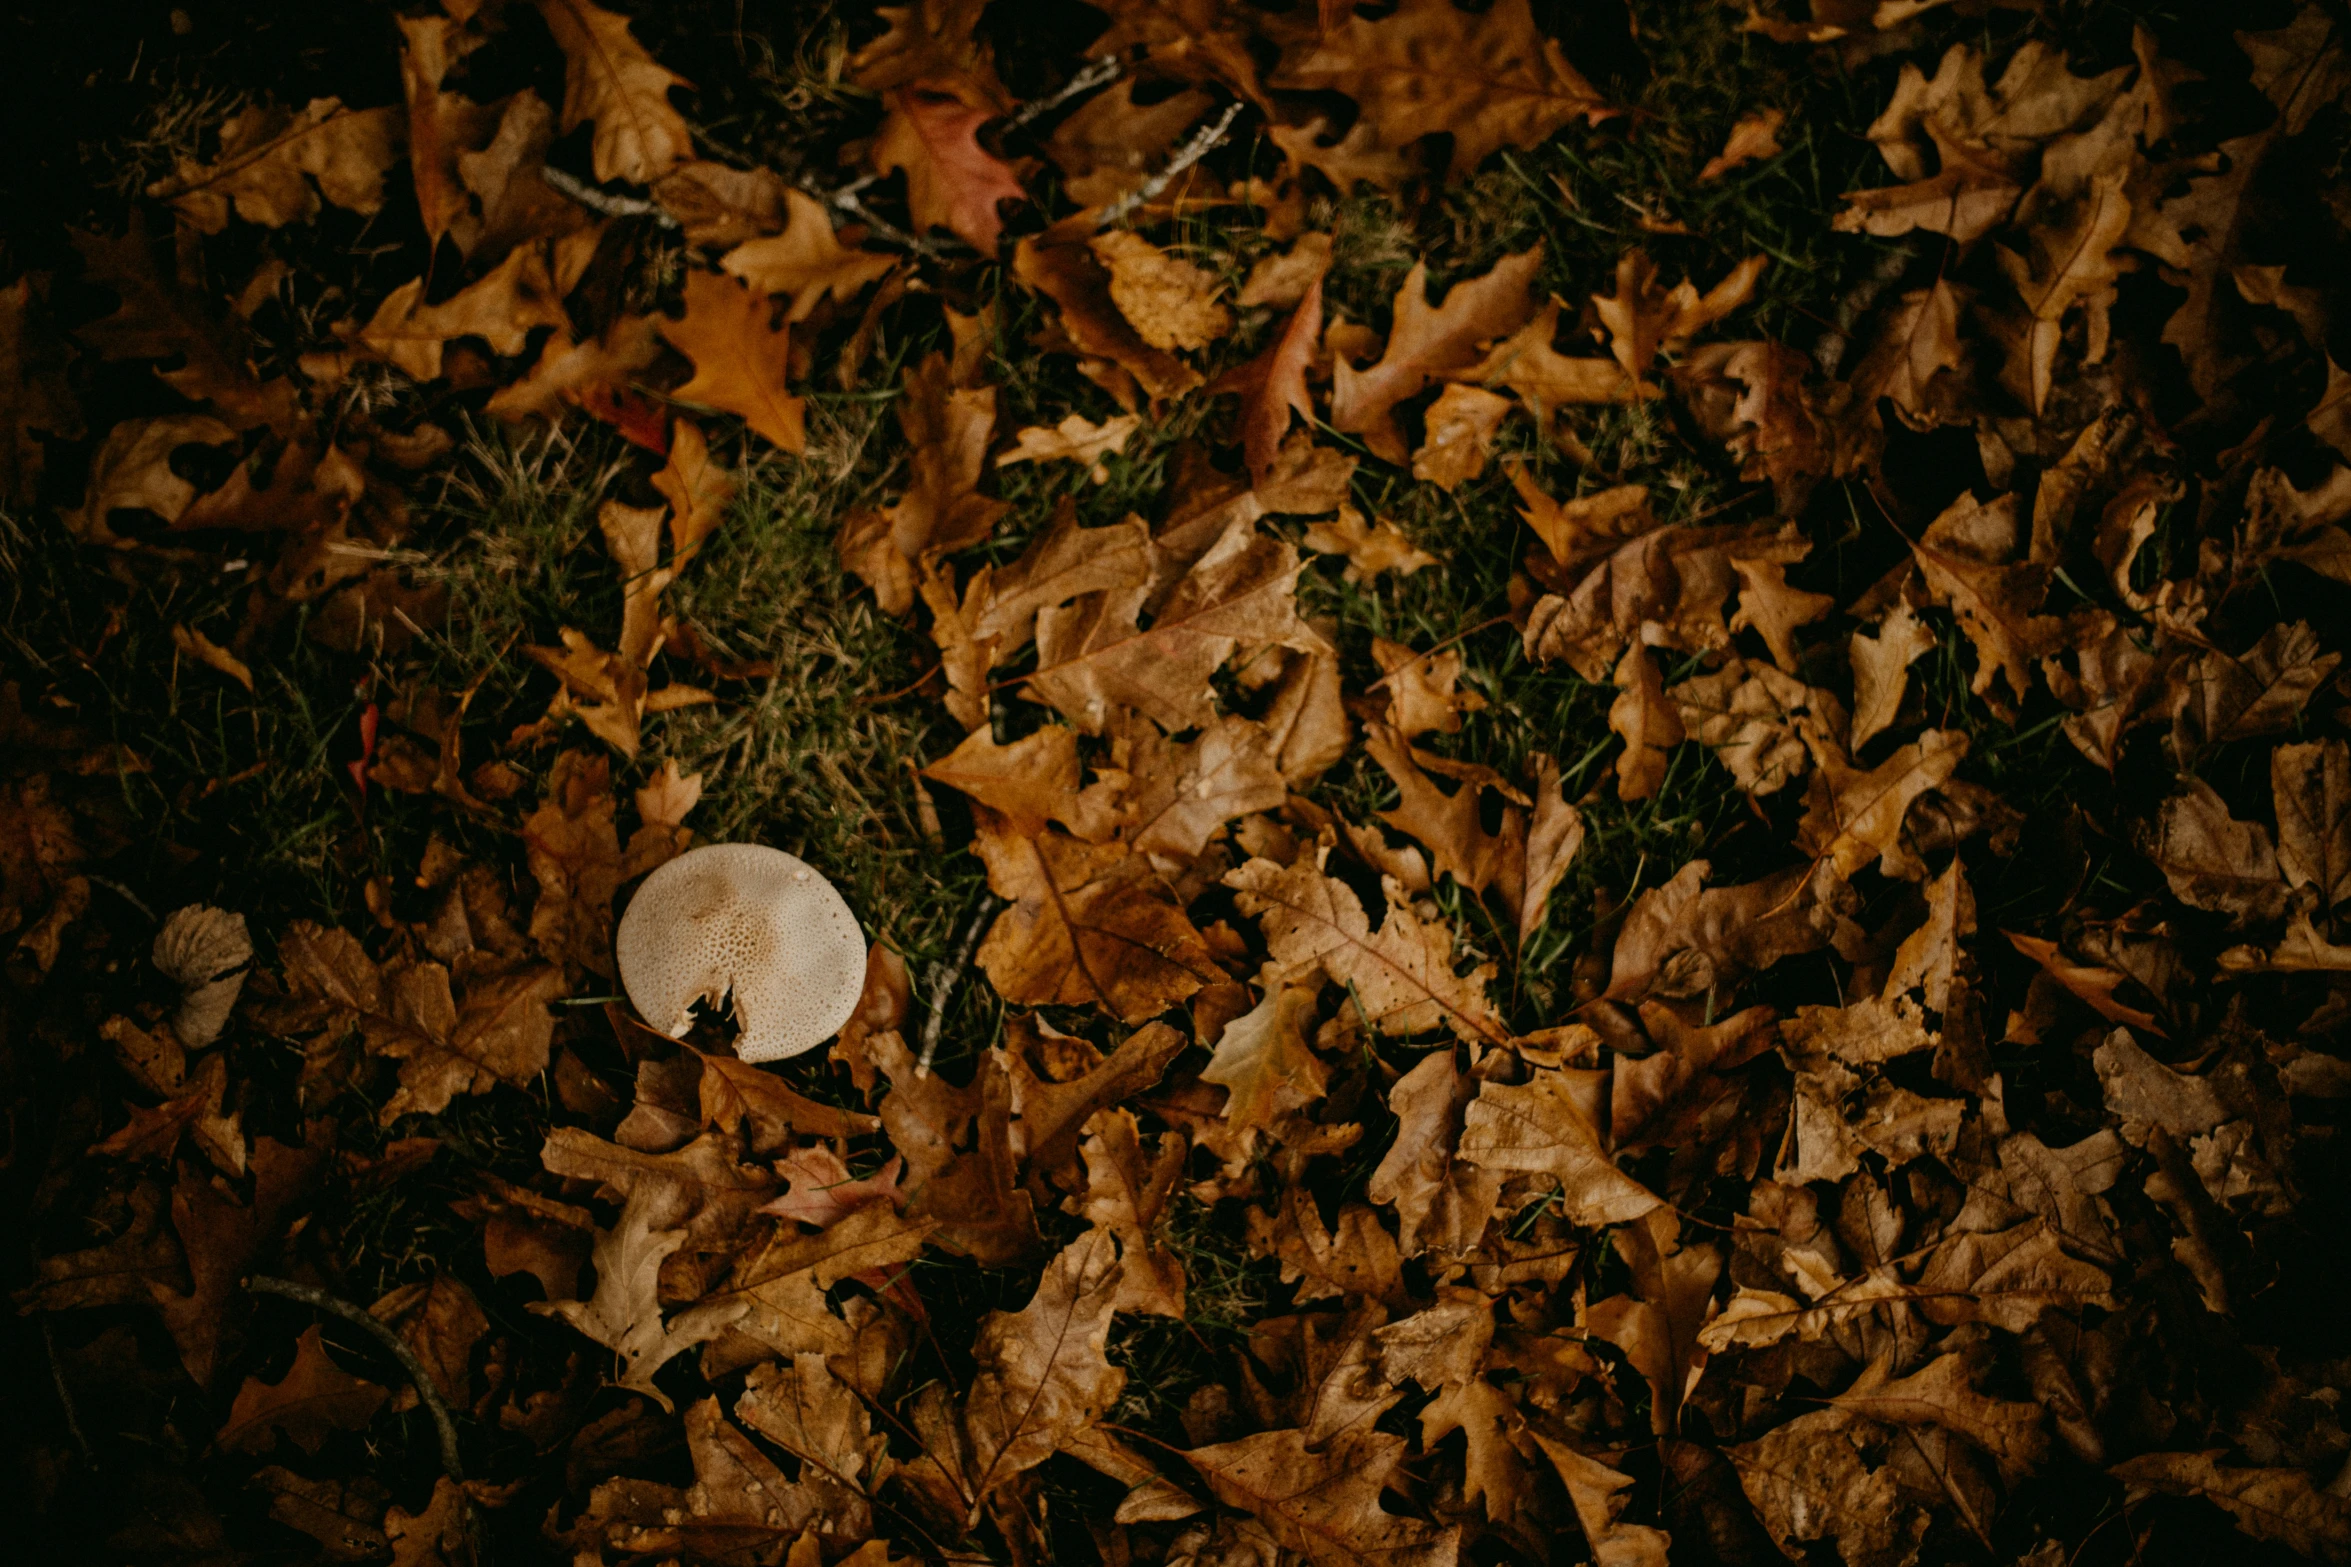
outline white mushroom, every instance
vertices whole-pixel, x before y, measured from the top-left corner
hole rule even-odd
[[[739,1058],[756,1063],[793,1056],[827,1041],[851,1017],[860,998],[867,959],[865,942],[853,913],[831,883],[794,855],[753,843],[697,847],[655,869],[638,888],[619,923],[615,944],[619,975],[630,1001],[649,1025],[677,1038],[688,1032],[696,1002],[718,1003],[732,995]]]
[[[189,1049],[210,1045],[224,1026],[244,982],[253,951],[243,916],[206,905],[191,905],[175,911],[164,922],[152,947],[152,959],[158,970],[182,989],[182,1000],[173,1020],[173,1030]]]

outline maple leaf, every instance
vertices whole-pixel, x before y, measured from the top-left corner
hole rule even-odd
[[[828,298],[845,305],[897,264],[890,256],[848,248],[840,243],[826,207],[798,189],[786,187],[781,194],[788,221],[781,233],[746,239],[730,248],[720,261],[721,269],[744,280],[757,293],[790,296],[789,323],[803,322]]]
[[[1462,180],[1501,147],[1531,147],[1579,116],[1593,123],[1612,112],[1552,39],[1538,31],[1526,0],[1505,0],[1480,13],[1465,13],[1446,0],[1407,0],[1379,21],[1351,15],[1341,27],[1304,34],[1287,50],[1267,80],[1275,89],[1307,92],[1338,91],[1356,100],[1365,137],[1348,150],[1354,155],[1402,150],[1429,133],[1448,133],[1453,143],[1447,178]],[[1326,162],[1311,146],[1291,148],[1293,158],[1313,165]]]
[[[1330,423],[1335,430],[1362,435],[1375,454],[1402,463],[1408,452],[1392,412],[1398,403],[1416,394],[1445,372],[1463,369],[1476,361],[1479,344],[1511,333],[1526,321],[1533,308],[1527,290],[1543,259],[1541,246],[1505,258],[1484,275],[1454,284],[1440,306],[1428,304],[1426,263],[1417,263],[1394,297],[1394,320],[1379,361],[1360,371],[1342,355],[1335,361]]]
[[[766,297],[723,275],[696,269],[686,274],[683,318],[657,322],[661,335],[695,364],[695,376],[672,394],[678,401],[699,404],[742,416],[750,427],[782,449],[797,454],[805,449],[804,403],[787,391],[789,322],[771,323],[771,307]]]
[[[917,86],[885,93],[886,116],[871,145],[870,159],[877,175],[905,171],[908,205],[918,230],[945,228],[985,254],[994,254],[1002,231],[1001,202],[1027,198],[1013,168],[983,149],[976,132],[997,113],[991,107],[973,107],[955,96]]]
[[[384,173],[401,150],[403,118],[395,108],[349,111],[336,98],[320,98],[298,113],[256,105],[246,108],[220,127],[218,158],[206,167],[182,156],[173,175],[148,186],[148,196],[166,200],[195,227],[208,235],[224,232],[231,209],[246,222],[279,228],[315,216],[323,199],[348,210],[372,214],[382,207]]]
[[[306,1451],[316,1453],[332,1431],[365,1430],[389,1395],[384,1388],[350,1375],[328,1358],[318,1325],[313,1324],[297,1342],[294,1363],[278,1381],[269,1383],[247,1377],[216,1440],[225,1451],[265,1452],[280,1430]]]
[[[1277,1117],[1301,1108],[1327,1093],[1327,1072],[1308,1044],[1305,1026],[1312,1017],[1319,987],[1277,984],[1248,1012],[1227,1022],[1214,1044],[1212,1059],[1200,1072],[1201,1079],[1228,1089],[1224,1115],[1228,1123],[1244,1132],[1271,1131]]]
[[[589,0],[533,0],[567,63],[562,128],[566,134],[593,120],[595,127],[591,148],[594,174],[599,181],[622,180],[648,185],[693,154],[688,122],[669,102],[669,89],[689,84],[654,61],[630,33],[630,18],[598,7]]]
[[[1505,1034],[1484,990],[1494,968],[1484,964],[1461,976],[1453,970],[1453,930],[1441,920],[1422,921],[1389,878],[1384,884],[1389,907],[1376,933],[1351,888],[1322,871],[1323,850],[1312,858],[1287,867],[1258,857],[1226,874],[1223,884],[1234,889],[1242,912],[1260,918],[1270,954],[1259,981],[1269,987],[1316,972],[1353,991],[1352,1002],[1375,1029],[1390,1034],[1412,1034],[1443,1026],[1464,1040],[1499,1041]]]
[[[1096,1227],[1068,1245],[1048,1264],[1029,1303],[1017,1312],[993,1312],[980,1323],[973,1347],[977,1368],[963,1411],[973,1459],[974,1510],[989,1494],[1048,1457],[1073,1433],[1108,1411],[1123,1388],[1127,1377],[1104,1354],[1117,1297],[1120,1268],[1117,1242],[1109,1230]]]
[[[1095,1005],[1130,1023],[1152,1017],[1219,977],[1206,944],[1152,873],[1148,861],[1120,845],[1093,846],[1058,834],[1018,835],[999,822],[982,822],[977,840],[994,892],[1014,902],[992,925],[978,958],[999,993],[1016,1005]]]

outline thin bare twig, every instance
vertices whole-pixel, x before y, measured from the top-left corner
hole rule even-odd
[[[1236,101],[1227,107],[1218,119],[1202,127],[1173,157],[1161,171],[1134,189],[1105,206],[1096,220],[1096,228],[1105,228],[1122,220],[1138,208],[1157,198],[1175,179],[1223,141],[1244,105]]]
[[[1055,109],[1070,99],[1116,79],[1123,71],[1123,66],[1116,56],[1101,56],[1090,62],[1054,93],[1020,106],[1008,119],[1008,128],[1018,128]]]
[[[279,1295],[343,1318],[373,1335],[398,1362],[414,1384],[419,1399],[435,1421],[444,1471],[452,1481],[462,1485],[463,1477],[454,1420],[431,1375],[415,1351],[386,1324],[359,1307],[314,1287],[268,1276],[254,1275],[243,1281],[247,1291]]]
[[[952,958],[934,965],[929,976],[927,1012],[922,1033],[922,1047],[917,1064],[917,1077],[927,1077],[933,1065],[943,1030],[947,1007],[961,978],[970,965],[984,929],[1003,903],[984,888]]]
[[[679,228],[679,222],[655,202],[641,198],[613,195],[588,185],[555,166],[549,165],[541,169],[542,178],[552,187],[571,199],[608,216],[621,217],[649,217],[664,228]]]

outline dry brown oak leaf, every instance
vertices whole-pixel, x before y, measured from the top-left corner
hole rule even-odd
[[[579,279],[594,251],[598,230],[584,230],[553,243],[530,245],[514,250],[490,272],[441,303],[425,303],[427,279],[420,276],[392,291],[365,324],[348,330],[355,351],[391,364],[418,381],[430,381],[441,376],[445,346],[454,338],[478,336],[502,357],[523,353],[532,329],[546,326],[568,335],[571,325],[561,301]]]
[[[804,321],[828,297],[844,305],[896,265],[891,256],[847,248],[839,242],[826,206],[795,188],[782,192],[789,223],[781,233],[749,239],[729,249],[720,262],[722,269],[740,278],[760,293],[789,296],[792,303],[785,319],[792,324]]]
[[[1096,1226],[1069,1244],[1047,1266],[1029,1303],[1017,1312],[991,1312],[979,1325],[972,1349],[977,1368],[964,1402],[964,1422],[971,1449],[974,1513],[988,1495],[1052,1455],[1064,1442],[1108,1411],[1125,1385],[1126,1374],[1107,1360],[1105,1350],[1122,1274],[1118,1243],[1110,1230]]]
[[[1393,324],[1378,362],[1360,370],[1342,355],[1335,361],[1330,423],[1335,430],[1362,436],[1375,455],[1400,464],[1410,456],[1393,410],[1442,375],[1475,364],[1482,344],[1508,335],[1526,322],[1534,307],[1528,289],[1543,260],[1541,245],[1501,260],[1487,274],[1453,284],[1440,306],[1428,303],[1426,263],[1416,263],[1395,296]]]
[[[1292,141],[1288,149],[1295,160],[1325,168],[1344,191],[1353,182],[1343,176],[1352,165],[1380,166],[1425,136],[1443,132],[1452,138],[1447,180],[1464,180],[1491,154],[1505,147],[1530,148],[1580,116],[1593,123],[1612,112],[1594,88],[1570,65],[1560,45],[1537,29],[1528,0],[1504,0],[1478,13],[1465,12],[1447,0],[1408,0],[1378,21],[1353,14],[1339,27],[1303,27],[1267,81],[1277,90],[1342,93],[1356,102],[1360,116],[1346,141],[1327,151],[1311,140]]]
[[[1572,1223],[1592,1227],[1633,1221],[1661,1207],[1661,1200],[1616,1167],[1595,1121],[1601,1104],[1596,1076],[1582,1068],[1537,1067],[1524,1085],[1486,1081],[1464,1112],[1459,1157],[1487,1169],[1512,1173],[1549,1175],[1559,1183],[1563,1213]]]
[[[267,1452],[278,1429],[306,1451],[315,1454],[331,1432],[364,1430],[388,1396],[386,1389],[347,1374],[327,1356],[318,1325],[313,1324],[298,1339],[294,1363],[275,1384],[248,1377],[238,1393],[227,1420],[216,1439],[227,1452]]]
[[[914,86],[885,93],[886,115],[869,154],[874,172],[884,176],[904,170],[908,205],[917,231],[944,228],[986,255],[994,255],[1003,230],[1000,203],[1027,199],[1014,169],[980,145],[976,133],[995,113],[989,108],[972,106],[953,95]]]
[[[1120,708],[1132,708],[1171,733],[1202,726],[1215,717],[1209,677],[1240,647],[1274,645],[1304,653],[1326,653],[1329,647],[1298,613],[1293,587],[1304,563],[1293,545],[1250,528],[1232,528],[1200,558],[1151,614],[1148,628],[1140,624],[1146,602],[1143,589],[1097,592],[1068,605],[1041,608],[1036,615],[1037,671],[1026,679],[1025,691],[1052,706],[1087,734],[1100,734]]]
[[[297,113],[255,104],[221,125],[219,153],[213,164],[201,166],[182,156],[173,175],[148,186],[149,197],[168,200],[174,210],[204,234],[220,234],[226,227],[231,210],[246,222],[273,228],[307,220],[319,212],[322,199],[353,212],[374,213],[383,205],[385,172],[402,148],[403,116],[396,107],[349,111],[335,98],[321,98]]]
[[[696,375],[672,394],[676,400],[740,415],[750,427],[780,448],[796,454],[805,450],[804,402],[787,391],[790,322],[770,320],[776,312],[768,297],[725,275],[696,269],[686,275],[683,317],[658,323],[662,336],[694,363]]]
[[[686,120],[669,101],[669,90],[689,84],[657,63],[630,32],[630,19],[583,0],[534,0],[567,64],[561,129],[566,134],[593,120],[592,162],[598,181],[622,180],[648,185],[693,155],[691,133]]]
[[[995,922],[980,949],[979,961],[1000,995],[1014,1005],[1095,1005],[1125,1022],[1143,1022],[1223,977],[1205,942],[1146,860],[1122,844],[1092,845],[1051,831],[1024,837],[990,812],[978,822],[977,842],[993,892],[1014,902]]]
[[[996,388],[963,383],[948,355],[935,351],[907,374],[895,413],[910,447],[909,478],[899,501],[878,511],[855,513],[844,521],[837,548],[845,566],[869,583],[886,612],[904,615],[913,605],[920,564],[926,556],[962,550],[985,539],[1009,506],[978,491],[996,418]]]
[[[1277,1119],[1325,1095],[1328,1073],[1307,1042],[1319,987],[1276,983],[1253,1009],[1227,1022],[1214,1044],[1211,1062],[1199,1072],[1201,1080],[1222,1086],[1228,1091],[1223,1113],[1227,1124],[1242,1132],[1271,1131]]]
[[[1315,1567],[1452,1567],[1458,1560],[1461,1530],[1392,1514],[1380,1506],[1380,1494],[1403,1458],[1407,1444],[1402,1437],[1374,1430],[1367,1423],[1349,1426],[1327,1442],[1317,1443],[1300,1429],[1267,1431],[1235,1441],[1191,1450],[1183,1455],[1222,1503],[1253,1514],[1284,1550],[1296,1552]]]
[[[1258,918],[1270,953],[1259,981],[1269,987],[1318,973],[1352,992],[1351,1002],[1379,1032],[1404,1035],[1445,1027],[1464,1040],[1499,1044],[1509,1036],[1485,991],[1495,965],[1484,964],[1461,976],[1453,970],[1454,930],[1441,919],[1424,921],[1390,878],[1383,881],[1389,907],[1376,934],[1350,886],[1322,871],[1323,851],[1290,867],[1259,857],[1225,875],[1242,913]]]

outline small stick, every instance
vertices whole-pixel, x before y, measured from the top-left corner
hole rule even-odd
[[[1008,128],[1017,128],[1053,110],[1073,97],[1116,79],[1124,69],[1116,55],[1106,55],[1092,60],[1056,92],[1021,106],[1008,119]]]
[[[67,1428],[86,1466],[96,1468],[95,1455],[78,1419],[77,1409],[56,1347],[52,1324],[48,1314],[44,1312],[41,1319],[41,1329],[55,1388]]]
[[[269,1276],[253,1275],[243,1282],[249,1292],[272,1294],[298,1301],[342,1318],[362,1328],[378,1339],[409,1375],[424,1406],[431,1415],[437,1428],[443,1470],[452,1481],[462,1485],[463,1477],[453,1416],[423,1363],[412,1348],[387,1325],[359,1307],[313,1287]]]
[[[983,930],[1003,903],[991,893],[983,890],[952,959],[934,965],[931,972],[928,1011],[922,1033],[922,1047],[917,1064],[917,1077],[927,1077],[932,1069],[943,1029],[947,1007],[962,975],[971,963]]]
[[[1096,228],[1107,228],[1157,197],[1180,175],[1223,141],[1244,105],[1236,101],[1214,122],[1204,126],[1174,156],[1162,170],[1139,186],[1105,206],[1096,220]]]
[[[679,228],[679,223],[656,203],[639,198],[611,195],[587,185],[559,168],[549,165],[542,168],[541,176],[549,185],[571,199],[608,216],[625,217],[650,217],[664,228]]]

